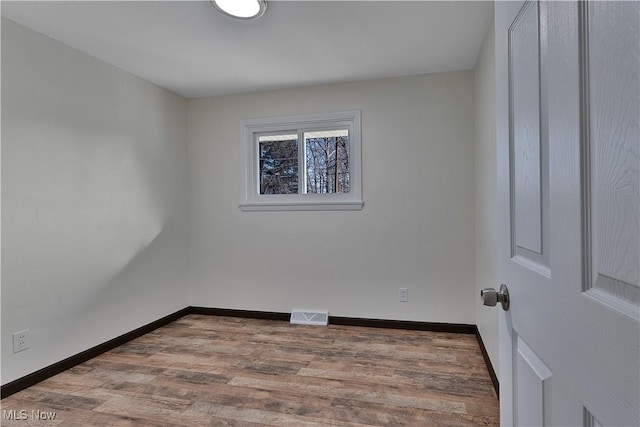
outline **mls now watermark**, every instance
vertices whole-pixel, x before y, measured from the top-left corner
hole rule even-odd
[[[2,410],[2,419],[7,420],[35,420],[48,421],[55,420],[56,416],[56,412],[36,410],[26,411],[28,410]]]

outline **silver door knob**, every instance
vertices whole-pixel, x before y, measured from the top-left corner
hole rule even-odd
[[[506,285],[502,284],[499,291],[497,291],[493,288],[485,288],[481,290],[480,294],[483,305],[490,306],[495,306],[499,302],[501,303],[503,310],[508,311],[510,306],[508,289]]]

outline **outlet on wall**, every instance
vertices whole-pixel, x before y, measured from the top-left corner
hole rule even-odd
[[[25,350],[29,348],[28,343],[28,334],[29,330],[28,329],[13,333],[13,352],[16,353]]]
[[[399,302],[408,302],[408,288],[399,288]]]

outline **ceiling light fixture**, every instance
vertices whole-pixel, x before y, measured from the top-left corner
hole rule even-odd
[[[267,8],[267,4],[266,0],[211,0],[210,3],[219,11],[226,15],[236,19],[247,20],[257,19],[264,14]]]

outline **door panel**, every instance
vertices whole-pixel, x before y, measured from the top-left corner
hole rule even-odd
[[[509,30],[509,85],[510,97],[509,101],[510,141],[511,208],[512,234],[512,255],[515,260],[543,274],[548,275],[548,239],[547,193],[546,130],[542,122],[544,115],[544,106],[541,101],[542,82],[541,77],[539,17],[540,9],[537,3],[527,3],[519,12]]]
[[[591,220],[586,224],[587,246],[590,253],[585,262],[587,269],[585,289],[600,289],[617,299],[616,307],[630,306],[626,310],[630,315],[637,314],[640,301],[640,250],[638,244],[640,240],[640,190],[638,186],[640,170],[640,159],[638,118],[640,114],[638,87],[640,63],[637,46],[640,41],[626,36],[630,29],[635,35],[639,33],[639,20],[634,10],[638,6],[632,2],[615,6],[604,2],[591,2],[582,9],[583,17],[582,21],[584,37],[582,49],[586,51],[584,65],[589,85],[583,88],[588,105],[584,112],[585,140],[588,163],[585,167],[587,174],[585,185],[590,199],[587,216]]]
[[[512,150],[513,201],[514,233],[513,239],[516,249],[523,249],[534,254],[542,254],[541,175],[540,152],[539,52],[538,45],[538,6],[534,3],[530,3],[522,11],[515,21],[509,33],[510,37],[509,53],[510,57],[511,94]]]
[[[498,182],[500,216],[503,227],[500,239],[500,279],[509,286],[511,309],[500,316],[501,398],[501,422],[505,425],[640,426],[640,107],[640,2],[497,2],[496,7],[496,74]]]
[[[514,382],[516,390],[515,414],[518,426],[541,426],[549,424],[551,391],[551,372],[535,353],[521,338],[516,336],[514,343],[515,353],[514,357],[515,363]]]

